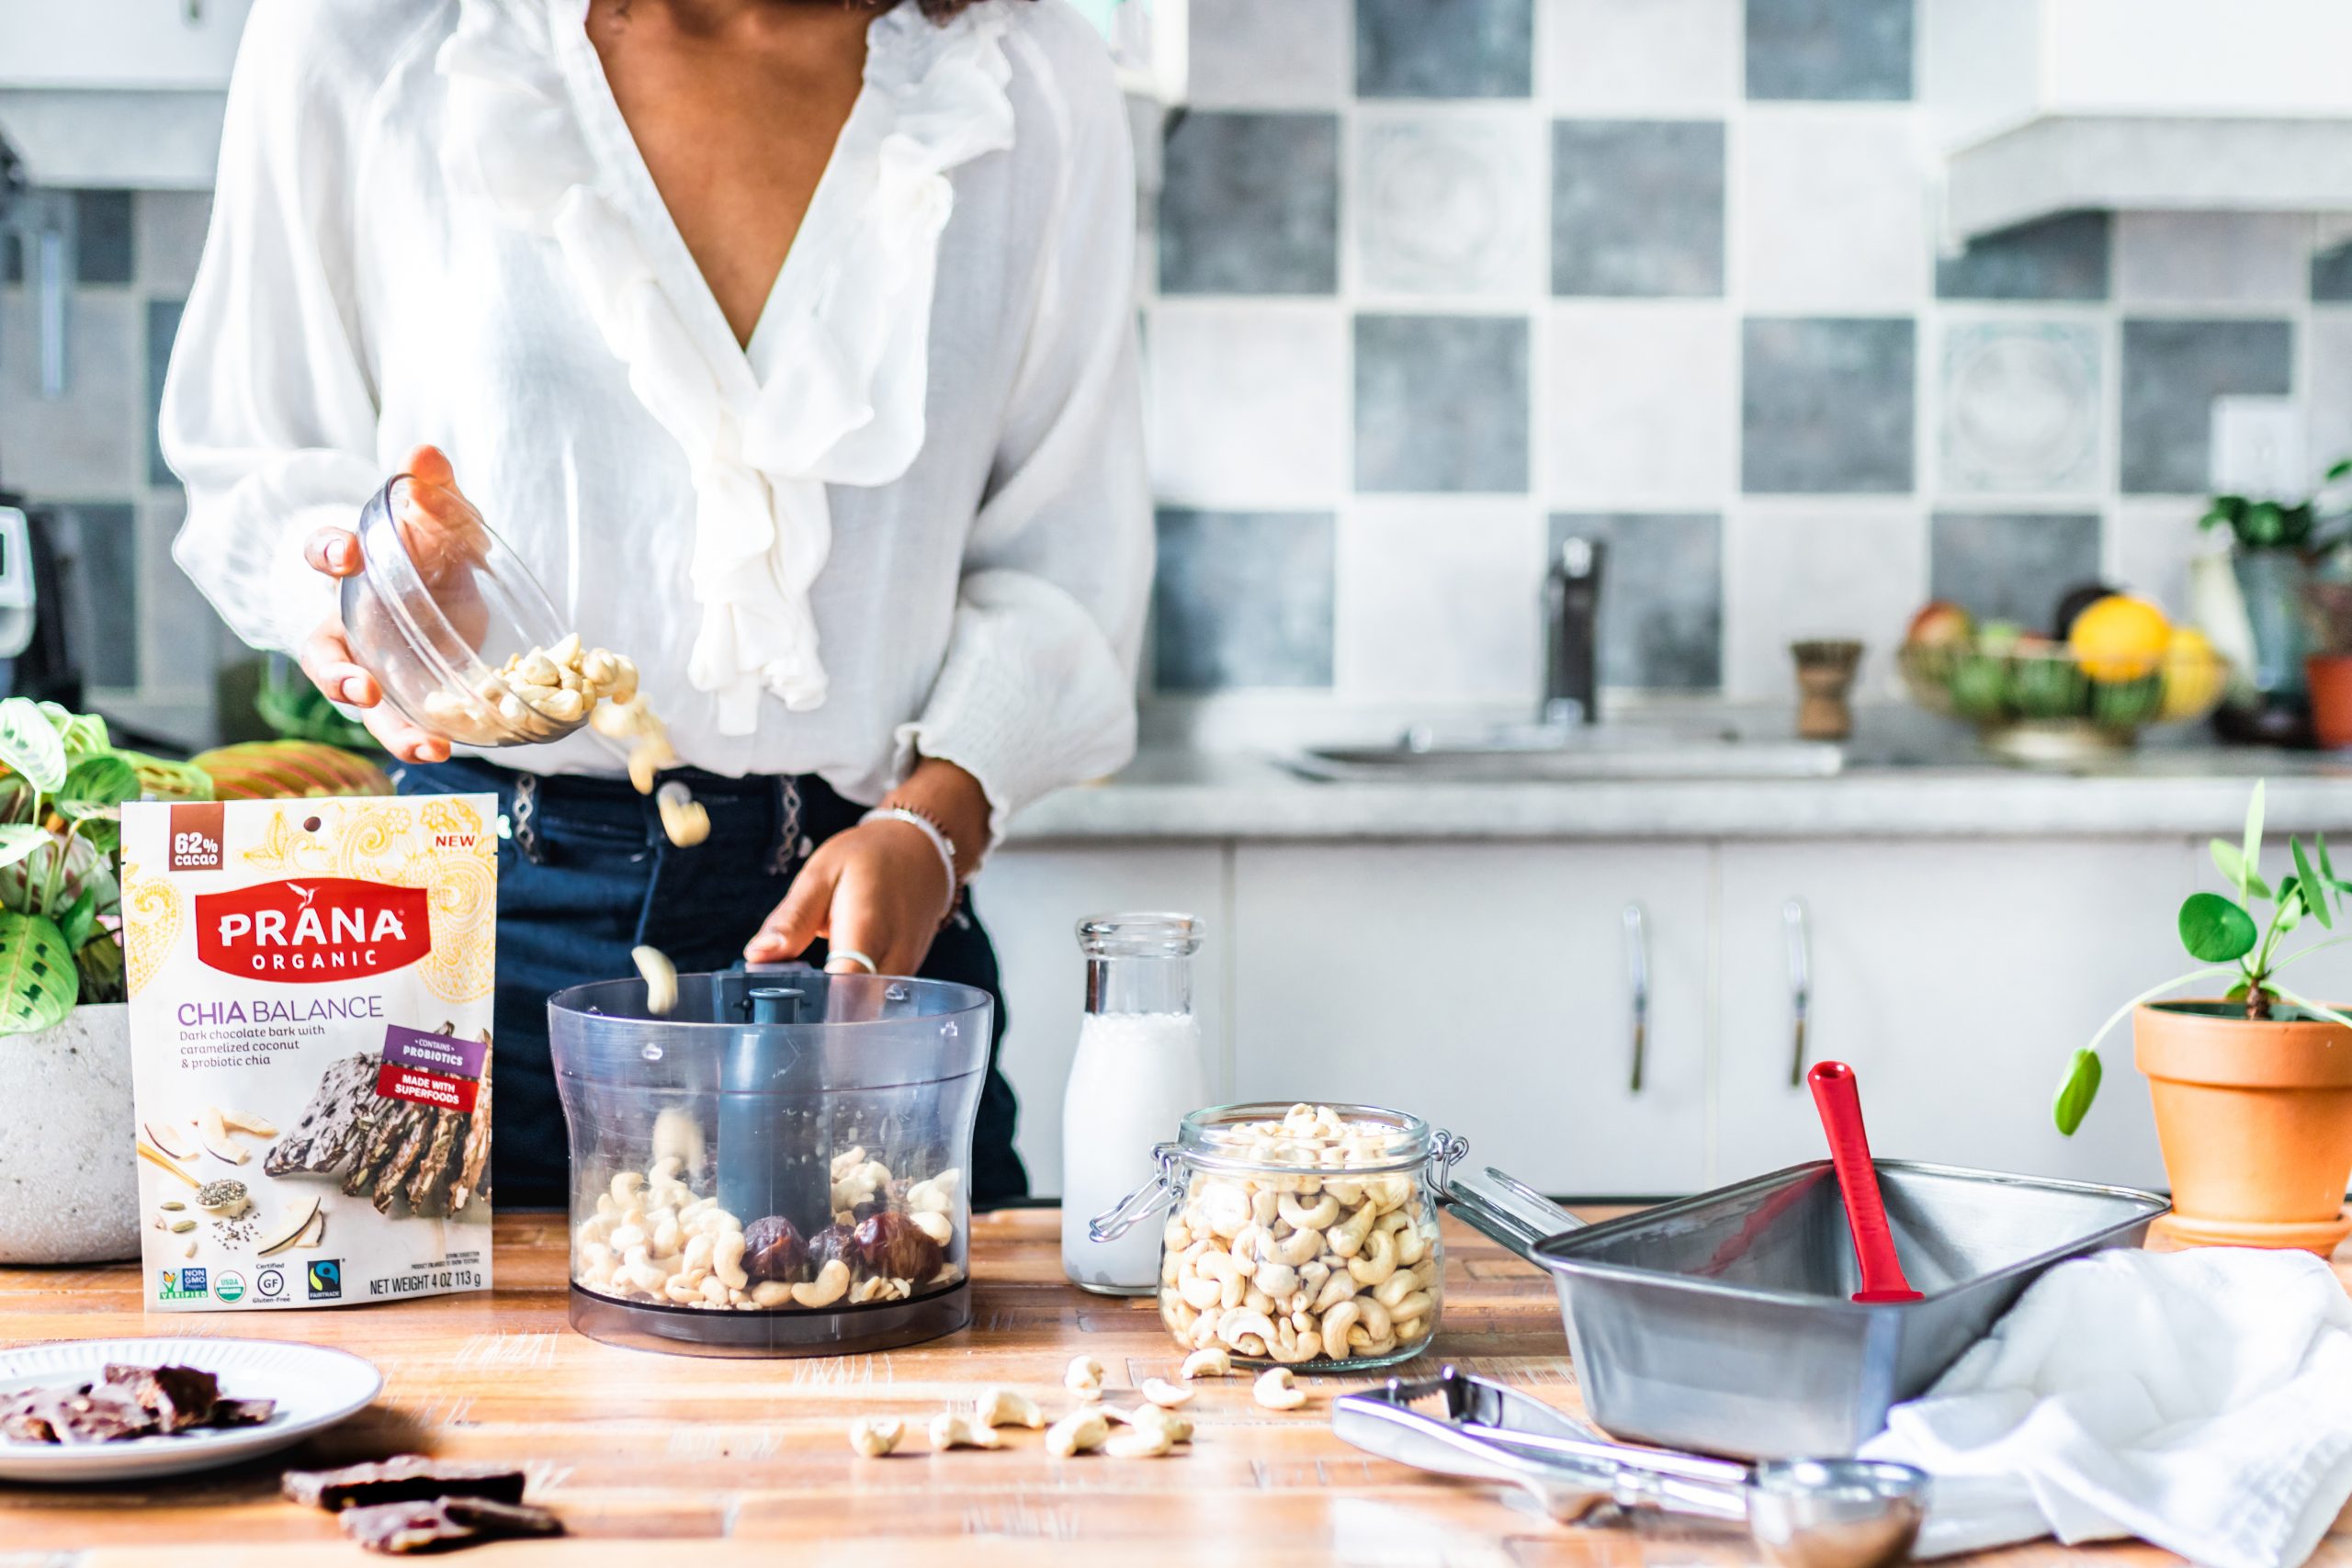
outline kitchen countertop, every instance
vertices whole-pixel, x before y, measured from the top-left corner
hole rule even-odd
[[[661,1356],[600,1346],[565,1325],[564,1225],[553,1215],[498,1218],[495,1292],[339,1311],[167,1316],[141,1312],[136,1267],[0,1270],[0,1323],[9,1342],[177,1332],[316,1340],[368,1355],[386,1373],[386,1391],[367,1413],[279,1458],[208,1475],[114,1489],[0,1487],[0,1563],[75,1568],[301,1568],[373,1561],[342,1539],[330,1517],[278,1500],[279,1468],[345,1463],[416,1449],[460,1459],[521,1461],[574,1533],[561,1541],[497,1544],[469,1562],[560,1568],[919,1562],[1306,1563],[1727,1565],[1760,1561],[1739,1538],[1657,1519],[1561,1529],[1511,1504],[1502,1486],[1431,1477],[1343,1446],[1328,1430],[1329,1393],[1354,1380],[1307,1380],[1316,1397],[1293,1416],[1259,1409],[1244,1378],[1199,1384],[1193,1451],[1158,1461],[1049,1460],[1033,1433],[1007,1432],[1007,1450],[903,1455],[872,1461],[850,1454],[842,1432],[854,1413],[927,1416],[993,1382],[1025,1389],[1054,1416],[1069,1404],[1058,1380],[1069,1356],[1091,1351],[1108,1366],[1114,1394],[1178,1363],[1150,1303],[1088,1297],[1061,1280],[1057,1212],[1020,1209],[975,1221],[976,1328],[931,1345],[870,1356],[761,1362]],[[1448,1219],[1445,1320],[1425,1370],[1451,1359],[1573,1410],[1579,1405],[1551,1285],[1538,1271]],[[2065,1551],[2047,1543],[1978,1563],[2076,1561],[2100,1568],[2166,1568],[2179,1559],[2141,1545]],[[2350,1510],[2319,1560],[2352,1552]]]
[[[2205,746],[2154,746],[2085,772],[2047,772],[1989,761],[1957,730],[1952,739],[1918,745],[1854,747],[1841,773],[1823,777],[1761,779],[1655,779],[1497,784],[1410,780],[1335,783],[1310,780],[1283,766],[1276,753],[1148,748],[1115,778],[1049,795],[1016,818],[1010,836],[1027,842],[1140,840],[1805,839],[1809,838],[2236,837],[2253,780],[2267,778],[2267,819],[2274,833],[2352,830],[2352,761],[2342,757]]]

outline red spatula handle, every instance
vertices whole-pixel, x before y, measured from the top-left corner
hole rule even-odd
[[[1853,1070],[1843,1062],[1823,1061],[1810,1069],[1807,1078],[1826,1135],[1849,1219],[1863,1287],[1853,1299],[1865,1303],[1917,1300],[1920,1294],[1909,1287],[1897,1255],[1869,1147]]]

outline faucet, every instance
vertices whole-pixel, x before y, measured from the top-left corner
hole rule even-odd
[[[1558,728],[1598,723],[1597,678],[1598,611],[1605,544],[1579,536],[1564,539],[1557,557],[1547,572],[1544,592],[1544,661],[1543,691],[1536,717],[1539,724]]]

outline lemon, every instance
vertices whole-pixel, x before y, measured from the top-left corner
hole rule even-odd
[[[2227,672],[2225,664],[2202,633],[2195,628],[2183,626],[2173,629],[2164,662],[2164,694],[2158,719],[2165,723],[2199,717],[2211,709],[2220,697]]]
[[[2099,599],[2080,613],[2068,634],[2068,646],[2084,673],[2095,681],[2116,682],[2139,680],[2155,671],[2164,660],[2172,638],[2172,628],[2161,611],[2144,600],[2120,594]]]

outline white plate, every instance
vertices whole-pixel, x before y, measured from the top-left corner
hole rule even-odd
[[[217,1373],[223,1397],[273,1399],[277,1408],[266,1425],[85,1444],[32,1444],[0,1439],[0,1480],[18,1482],[98,1482],[175,1475],[225,1465],[285,1448],[365,1408],[381,1389],[383,1379],[374,1364],[346,1352],[301,1343],[193,1337],[60,1342],[0,1351],[0,1395],[34,1386],[73,1387],[99,1380],[105,1364],[183,1365]]]

